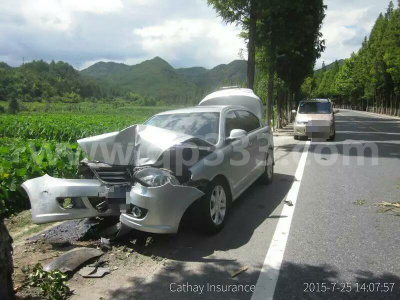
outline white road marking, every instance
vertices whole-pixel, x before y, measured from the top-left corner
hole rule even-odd
[[[288,193],[286,200],[292,202],[293,206],[284,205],[281,216],[287,216],[284,218],[280,218],[275,231],[269,248],[262,267],[261,272],[257,281],[256,287],[251,299],[256,300],[267,299],[272,300],[274,295],[275,289],[277,283],[282,262],[289,234],[290,228],[296,205],[297,197],[299,192],[301,181],[304,171],[309,148],[310,146],[310,141],[307,141],[301,156],[295,175],[295,180],[291,188]]]
[[[353,110],[341,109],[342,110],[352,112],[356,112],[356,113],[369,115],[375,117],[379,119],[390,119],[394,121],[399,120],[400,118],[400,117],[396,116],[385,115],[381,114],[368,112],[362,111]]]

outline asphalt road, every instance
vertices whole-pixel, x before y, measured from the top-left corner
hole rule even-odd
[[[217,235],[209,237],[198,234],[188,226],[178,234],[161,242],[156,255],[165,259],[147,278],[136,277],[134,272],[127,274],[123,285],[113,284],[116,288],[107,292],[106,299],[254,299],[376,299],[400,299],[400,216],[394,216],[390,211],[383,214],[375,204],[382,201],[395,202],[400,200],[400,120],[380,117],[360,112],[342,111],[336,115],[336,142],[317,142],[295,141],[291,135],[276,136],[275,141],[275,181],[268,187],[256,184],[249,188],[234,204],[225,229]],[[262,285],[270,286],[266,293],[254,293],[248,289],[252,286],[259,292]],[[293,207],[285,204],[286,197],[294,197]],[[232,274],[242,269],[246,270],[232,279]],[[279,254],[270,251],[273,246],[278,248]],[[304,169],[298,162],[305,159]],[[234,286],[242,292],[233,292]],[[358,148],[366,145],[366,150]],[[278,231],[288,226],[282,233]],[[272,272],[268,268],[275,266]]]
[[[364,113],[351,111],[342,111],[337,116],[337,137],[335,143],[312,143],[310,149],[298,198],[298,203],[294,216],[274,299],[400,299],[400,262],[399,258],[400,236],[400,217],[387,213],[379,213],[375,204],[382,201],[393,202],[400,201],[400,120],[380,117]],[[385,292],[384,283],[395,284],[392,292]],[[368,146],[366,151],[357,153],[356,144]],[[314,292],[310,292],[310,287],[315,288]],[[326,284],[327,290],[323,287],[322,283]],[[368,284],[365,290],[364,282]]]

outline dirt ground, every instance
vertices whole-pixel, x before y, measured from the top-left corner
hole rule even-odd
[[[168,268],[168,249],[173,249],[169,246],[174,236],[150,236],[135,232],[131,232],[116,242],[112,242],[112,249],[104,253],[101,257],[85,263],[72,273],[69,278],[68,284],[72,292],[71,299],[112,299],[111,292],[116,288],[133,287],[143,281],[153,273],[160,268]],[[31,224],[29,210],[5,222],[14,240],[14,252],[13,256],[14,262],[14,286],[16,291],[17,299],[43,299],[38,288],[27,287],[27,270],[32,269],[35,264],[39,262],[43,266],[71,249],[78,247],[84,247],[99,248],[100,239],[84,234],[90,229],[84,221],[68,221],[61,223],[46,225],[37,225]],[[107,274],[102,278],[84,278],[78,273],[81,268],[94,263],[101,264],[101,266],[109,268],[111,274]],[[159,251],[163,251],[162,257],[158,255]]]

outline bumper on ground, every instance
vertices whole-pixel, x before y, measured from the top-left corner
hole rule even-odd
[[[119,207],[101,212],[94,208],[90,200],[99,196],[99,194],[107,192],[107,187],[102,185],[97,179],[62,179],[54,178],[48,175],[43,176],[23,182],[22,187],[26,192],[30,200],[32,211],[32,221],[37,224],[83,218],[98,216],[119,215]],[[62,207],[62,204],[65,199],[71,204],[71,208]]]

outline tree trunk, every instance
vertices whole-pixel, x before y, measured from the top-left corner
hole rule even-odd
[[[248,53],[247,73],[248,87],[248,88],[253,89],[254,85],[255,71],[255,46],[256,24],[257,21],[256,16],[256,9],[255,5],[256,1],[255,0],[251,0],[250,3],[250,17],[249,24],[250,22],[249,31]]]
[[[268,89],[267,110],[267,114],[266,118],[267,126],[271,126],[271,120],[273,103],[274,87],[275,64],[276,49],[274,41],[270,41],[269,50],[268,48],[269,64],[269,68],[268,85]]]
[[[274,67],[272,63],[270,63],[269,69],[268,88],[267,110],[267,114],[266,119],[267,126],[271,126],[272,106],[273,101],[274,85],[274,73],[275,75]]]
[[[290,87],[289,92],[289,113],[290,111],[289,116],[290,116],[289,119],[289,123],[291,123],[293,119],[293,114],[292,114],[294,98],[294,93],[292,89]]]
[[[282,107],[282,91],[280,88],[277,92],[277,107],[276,124],[276,128],[281,129],[282,127],[282,113],[281,115]]]
[[[12,239],[9,234],[3,222],[3,218],[4,217],[0,216],[0,299],[5,300],[15,299],[12,278],[13,269],[12,252]]]

